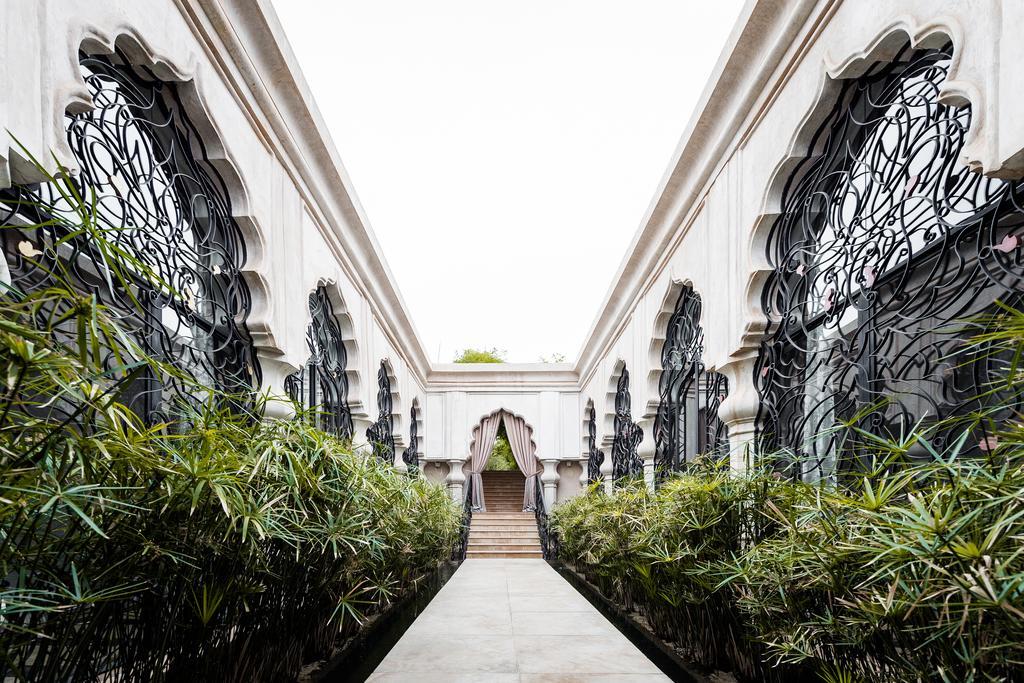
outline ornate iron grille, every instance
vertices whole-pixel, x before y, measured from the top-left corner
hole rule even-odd
[[[587,464],[588,472],[588,482],[592,484],[603,480],[600,468],[604,461],[605,457],[604,452],[597,448],[597,430],[596,409],[592,402],[589,407],[590,414],[588,420],[588,460]]]
[[[774,267],[762,299],[771,324],[755,377],[762,401],[758,437],[762,454],[786,448],[795,455],[792,474],[816,481],[856,465],[868,452],[841,423],[854,420],[871,433],[897,435],[922,421],[925,426],[984,407],[978,396],[1003,370],[1003,359],[982,349],[972,358],[950,356],[963,348],[962,340],[982,330],[977,315],[992,310],[995,301],[1020,306],[1024,220],[1022,183],[988,179],[963,167],[958,161],[971,118],[970,109],[939,105],[938,90],[948,72],[951,54],[949,50],[905,51],[894,63],[881,65],[861,77],[844,83],[836,105],[814,136],[808,154],[790,178],[784,192],[783,211],[768,237],[768,256]],[[979,433],[973,447],[985,449],[989,438]],[[940,448],[952,432],[935,435]]]
[[[393,433],[392,397],[390,379],[388,375],[386,363],[382,359],[378,373],[378,418],[367,430],[367,439],[372,446],[376,455],[386,462],[393,464],[396,448]]]
[[[412,474],[418,473],[419,469],[418,450],[418,408],[415,402],[411,405],[410,412],[410,419],[409,436],[410,444],[403,453],[402,457],[409,473]]]
[[[707,371],[703,363],[704,339],[700,321],[702,303],[699,295],[686,285],[681,291],[667,326],[665,343],[662,350],[662,372],[660,380],[660,400],[654,426],[656,477],[661,478],[671,471],[680,469],[700,455],[708,453],[725,454],[728,448],[726,425],[718,417],[718,407],[728,394],[728,380],[719,373]]]
[[[309,360],[300,370],[285,379],[285,388],[292,400],[316,411],[317,423],[322,429],[345,439],[351,439],[353,435],[353,423],[348,401],[347,356],[339,324],[325,286],[320,285],[309,297],[310,324],[307,329],[307,344],[310,354]]]
[[[4,248],[12,286],[23,291],[60,284],[53,275],[59,262],[84,291],[93,292],[149,355],[176,366],[184,376],[146,376],[136,382],[122,400],[150,421],[169,419],[178,400],[190,405],[203,400],[203,385],[245,396],[261,382],[255,351],[244,322],[251,309],[250,293],[239,270],[246,257],[242,233],[233,219],[226,184],[210,163],[199,133],[187,115],[175,85],[159,81],[149,70],[129,66],[123,55],[93,56],[80,55],[81,69],[94,103],[93,110],[66,116],[68,141],[82,172],[72,181],[86,205],[93,205],[96,233],[123,256],[118,259],[127,279],[121,283],[110,271],[111,256],[86,230],[75,210],[75,201],[50,184],[16,187],[0,196],[0,216],[5,226],[46,226],[3,230]],[[112,370],[119,364],[112,357],[106,362]]]
[[[624,477],[643,476],[643,463],[638,453],[638,447],[643,437],[642,428],[632,421],[631,414],[628,370],[624,367],[618,380],[615,398],[615,407],[614,434],[612,448],[613,480],[617,482]]]

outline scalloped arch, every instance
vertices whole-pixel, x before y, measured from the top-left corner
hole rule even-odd
[[[266,266],[266,237],[253,211],[248,188],[224,143],[224,139],[209,109],[196,56],[192,55],[182,64],[156,50],[144,37],[131,27],[124,25],[105,31],[91,25],[80,25],[77,30],[70,31],[65,72],[55,88],[54,131],[54,155],[61,166],[77,173],[78,166],[65,137],[64,113],[81,113],[95,106],[80,69],[78,53],[109,55],[121,52],[132,66],[145,67],[164,82],[174,83],[190,123],[197,129],[205,151],[205,159],[221,178],[227,191],[232,216],[241,231],[247,256],[239,269],[250,294],[252,307],[245,322],[267,381],[267,367],[282,367],[281,349],[272,331],[271,322],[273,304]]]
[[[530,436],[530,441],[534,456],[536,456],[536,452],[537,446],[534,437],[534,428],[523,416],[508,409],[504,408],[498,408],[480,417],[473,428],[470,443],[470,451],[471,453],[476,442],[477,436],[484,420],[490,417],[500,413],[511,416],[515,419],[520,420],[527,426]]]
[[[771,174],[759,212],[754,221],[747,249],[752,267],[744,294],[746,314],[741,349],[748,351],[758,349],[767,327],[767,318],[763,308],[761,298],[764,287],[773,269],[767,259],[768,237],[772,226],[781,214],[784,188],[795,167],[806,158],[814,134],[830,113],[842,81],[858,77],[875,63],[892,61],[900,48],[908,43],[915,49],[937,47],[951,42],[953,46],[950,74],[941,88],[943,102],[952,106],[964,106],[981,100],[977,88],[953,78],[959,63],[962,32],[954,19],[942,18],[918,24],[910,17],[900,17],[889,24],[862,49],[837,60],[825,59],[813,105],[800,120],[783,156]],[[976,135],[976,127],[972,119],[969,137]],[[976,171],[972,162],[967,161],[965,152],[961,160]]]
[[[319,288],[323,287],[333,308],[334,316],[339,325],[346,353],[346,375],[348,382],[348,406],[354,418],[367,419],[366,407],[362,403],[363,376],[360,371],[362,350],[358,342],[354,323],[339,283],[339,279],[335,277],[323,276],[317,278],[314,288],[307,295]],[[312,321],[308,305],[305,309],[304,323],[307,330]]]
[[[599,442],[602,447],[610,446],[614,437],[615,427],[615,399],[618,381],[624,371],[628,371],[625,360],[620,357],[614,362],[612,371],[607,381],[605,391],[604,409],[602,414],[599,433],[602,435]],[[630,391],[632,399],[632,388]]]
[[[645,387],[647,400],[640,419],[652,419],[656,416],[660,401],[660,385],[662,373],[662,354],[666,340],[668,323],[675,311],[675,305],[683,289],[689,288],[704,302],[704,297],[691,278],[673,279],[669,281],[654,319],[650,343],[648,347],[648,370]],[[698,324],[703,329],[707,313],[706,307],[702,305]]]
[[[395,441],[396,447],[396,457],[400,457],[399,447],[406,445],[402,436],[402,427],[406,421],[403,417],[402,413],[401,394],[397,376],[394,365],[388,356],[381,358],[381,365],[383,365],[389,381],[392,401],[391,415],[392,421],[392,435]],[[379,389],[373,396],[377,396]]]
[[[589,423],[591,411],[595,411],[596,418],[596,407],[593,399],[587,398],[584,404],[584,408],[581,412],[580,431],[580,453],[581,459],[586,460],[589,455]],[[597,443],[600,444],[600,430],[598,430],[597,439]]]

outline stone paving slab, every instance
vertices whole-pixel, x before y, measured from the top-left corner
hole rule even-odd
[[[416,620],[368,679],[372,683],[416,682],[425,683],[663,683],[670,680],[580,594],[542,559],[467,559]]]

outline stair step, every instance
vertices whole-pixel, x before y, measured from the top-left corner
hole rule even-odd
[[[486,511],[482,511],[473,513],[473,519],[535,519],[535,514],[532,512]]]
[[[500,519],[480,518],[474,515],[471,521],[472,524],[493,525],[503,525],[507,526],[524,525],[522,526],[536,525],[536,521],[532,514],[525,518],[512,518]]]
[[[523,518],[494,518],[480,518],[474,515],[471,521],[472,524],[495,525],[536,525],[536,521],[533,515]]]
[[[524,527],[531,527],[536,528],[536,521],[532,518],[528,520],[499,519],[495,520],[477,520],[474,518],[470,525],[474,527],[479,526],[501,526]]]
[[[468,547],[474,549],[487,549],[491,548],[512,549],[540,549],[540,544],[539,539],[536,538],[532,539],[516,539],[508,541],[497,541],[493,539],[470,539]]]
[[[534,513],[528,511],[516,510],[481,510],[478,512],[474,512],[472,517],[476,518],[477,516],[484,517],[509,517],[524,518],[534,516]]]
[[[522,559],[530,559],[534,558],[539,559],[543,558],[542,552],[538,551],[509,551],[505,550],[499,551],[480,551],[468,550],[466,558],[489,559],[509,558]]]

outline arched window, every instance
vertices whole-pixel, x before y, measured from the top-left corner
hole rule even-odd
[[[593,402],[589,402],[589,416],[587,421],[588,437],[588,459],[587,463],[588,481],[591,484],[602,481],[601,465],[603,464],[605,456],[603,452],[597,446],[597,412]]]
[[[393,464],[396,450],[395,441],[393,434],[393,405],[391,385],[386,362],[382,360],[378,373],[378,418],[367,430],[367,439],[373,448],[376,455],[386,462]]]
[[[347,355],[339,324],[325,286],[320,285],[309,297],[308,302],[311,320],[307,330],[307,344],[310,354],[309,361],[297,372],[286,378],[285,389],[293,400],[315,410],[317,422],[322,429],[345,439],[351,439],[353,435],[353,422],[348,402]]]
[[[615,404],[614,434],[612,448],[613,480],[617,481],[626,477],[643,476],[643,463],[638,453],[638,447],[643,437],[643,431],[637,424],[632,421],[630,404],[629,375],[627,368],[623,366],[616,385]]]
[[[80,68],[93,101],[92,110],[66,116],[68,142],[81,171],[69,179],[82,201],[55,184],[14,187],[0,198],[10,212],[2,217],[5,226],[51,224],[30,229],[2,231],[11,286],[26,291],[58,284],[54,273],[61,269],[81,291],[94,293],[149,355],[178,367],[182,377],[145,375],[121,399],[150,421],[166,419],[179,401],[199,403],[209,387],[246,396],[261,382],[255,351],[244,322],[251,309],[250,294],[240,270],[246,256],[241,229],[233,219],[226,184],[209,161],[203,141],[187,115],[175,84],[161,82],[149,69],[132,66],[121,53],[108,56],[80,55]],[[111,357],[107,363],[113,370],[123,362]],[[82,206],[93,216],[83,219]],[[118,272],[111,270],[116,257]]]
[[[962,340],[983,329],[977,315],[992,311],[997,300],[1018,307],[1022,281],[1021,244],[1024,219],[1022,184],[985,178],[959,163],[972,111],[939,104],[939,88],[949,72],[951,50],[906,50],[892,63],[879,65],[861,77],[844,82],[837,103],[815,135],[806,155],[785,186],[782,212],[768,236],[768,257],[773,268],[762,299],[771,324],[755,376],[762,401],[758,443],[763,454],[784,448],[797,455],[792,474],[813,480],[831,477],[867,457],[867,451],[845,424],[852,421],[870,433],[895,435],[982,407],[978,397],[992,378],[1002,375],[1002,359],[981,349],[973,358],[951,355],[963,347]],[[973,447],[987,443],[984,434],[976,434]],[[934,437],[940,448],[949,434]]]
[[[665,343],[662,350],[662,372],[660,380],[660,400],[654,427],[655,451],[655,470],[657,477],[664,477],[668,472],[679,469],[699,455],[710,453],[724,455],[728,447],[726,426],[718,417],[718,407],[728,393],[727,381],[724,375],[706,370],[703,363],[704,341],[700,324],[701,308],[701,297],[688,286],[683,286],[667,326]]]
[[[402,457],[409,473],[412,474],[418,473],[419,469],[418,450],[418,404],[413,400],[410,411],[409,440],[410,444],[403,453]]]

